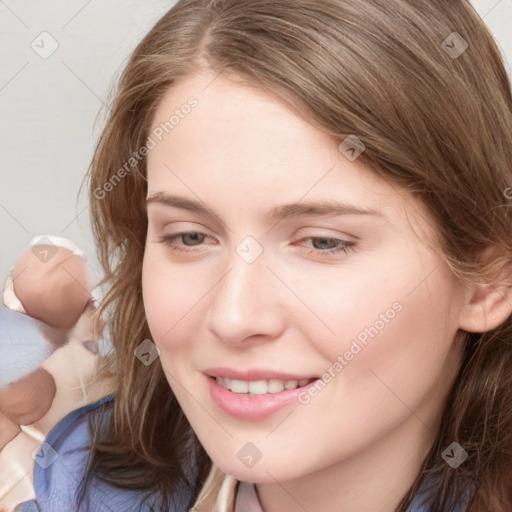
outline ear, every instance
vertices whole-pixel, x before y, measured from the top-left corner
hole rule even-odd
[[[496,247],[484,249],[481,260],[487,263],[494,261],[501,264],[501,267],[492,280],[481,275],[476,283],[467,286],[464,306],[458,316],[459,328],[467,332],[483,333],[495,329],[507,320],[512,315],[512,263],[509,258],[505,259],[503,252]]]

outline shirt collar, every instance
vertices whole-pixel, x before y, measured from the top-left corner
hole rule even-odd
[[[238,491],[236,497],[235,507],[234,512],[263,512],[257,494],[256,489],[254,484],[243,481],[241,481],[238,486]]]

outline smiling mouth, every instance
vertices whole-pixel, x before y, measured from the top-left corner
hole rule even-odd
[[[315,378],[306,378],[298,380],[285,380],[275,379],[250,381],[226,378],[217,376],[215,379],[220,386],[236,394],[243,394],[251,396],[279,393],[285,390],[293,390],[307,385],[315,381]]]

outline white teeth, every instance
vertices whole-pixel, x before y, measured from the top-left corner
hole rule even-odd
[[[286,380],[284,384],[285,389],[295,389],[297,386],[298,388],[298,380]]]
[[[287,380],[285,381],[276,379],[252,381],[248,381],[216,377],[217,383],[223,387],[230,390],[235,393],[241,394],[260,395],[271,393],[277,393],[285,390],[290,390],[304,386],[310,382],[310,379],[292,380]]]
[[[261,381],[252,381],[248,383],[249,393],[251,393],[257,395],[265,394],[268,392],[267,385],[267,381],[263,380],[259,380]]]
[[[275,393],[280,392],[284,390],[284,382],[276,379],[272,379],[270,380],[269,380],[267,385],[269,394],[270,393]]]
[[[231,383],[231,391],[237,393],[247,393],[249,389],[249,384],[247,381],[237,380],[232,380]]]

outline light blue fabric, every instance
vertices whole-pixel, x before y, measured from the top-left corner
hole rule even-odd
[[[77,512],[75,494],[82,480],[89,455],[90,436],[88,416],[102,404],[111,404],[114,396],[110,395],[100,401],[72,412],[57,424],[49,433],[37,454],[34,469],[34,485],[36,500],[25,502],[17,506],[14,512]],[[143,504],[144,493],[114,488],[94,478],[88,488],[85,502],[79,512],[149,512],[153,502],[155,512],[164,510],[160,503],[149,500]],[[176,499],[174,508],[169,509],[173,512],[186,512],[190,496],[188,490],[184,490]],[[109,407],[108,416],[112,412]]]
[[[416,495],[411,503],[407,512],[436,512],[433,506],[428,504],[422,505],[422,503],[424,500],[424,492],[422,493],[422,487]],[[450,503],[453,507],[450,512],[467,512],[467,504],[469,496],[469,485],[466,490],[465,503],[461,503],[459,502],[453,506],[453,503]],[[453,496],[450,500],[453,502]]]
[[[0,388],[16,381],[26,376],[38,368],[40,364],[54,352],[56,347],[43,335],[44,324],[36,319],[0,305]]]

